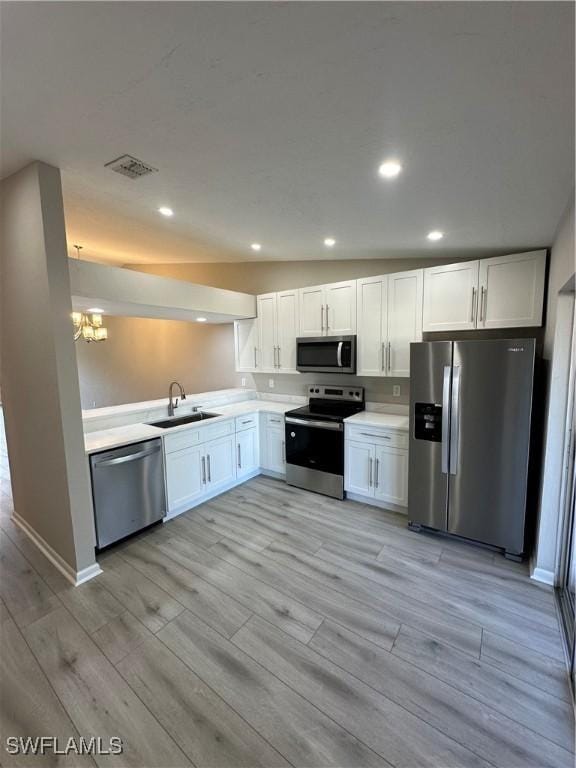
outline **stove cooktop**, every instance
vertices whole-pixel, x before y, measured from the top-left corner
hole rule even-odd
[[[309,404],[300,408],[286,412],[285,416],[291,416],[310,420],[329,421],[342,421],[346,418],[359,412],[364,410],[364,406],[360,404],[340,404],[336,405],[331,403],[325,405],[314,403],[313,405]]]

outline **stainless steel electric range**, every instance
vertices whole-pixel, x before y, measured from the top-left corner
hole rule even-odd
[[[285,417],[286,479],[288,484],[341,499],[344,497],[344,419],[365,409],[364,392],[363,387],[311,385],[308,390],[310,403],[306,406],[286,412]]]

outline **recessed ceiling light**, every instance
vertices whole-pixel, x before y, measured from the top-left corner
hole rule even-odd
[[[252,243],[250,247],[251,247],[252,250],[256,251],[260,251],[262,247],[260,243]]]
[[[85,310],[89,313],[99,314],[103,314],[104,312],[104,310],[100,308],[96,307],[95,307]]]
[[[398,176],[402,170],[402,165],[395,160],[387,160],[380,165],[378,171],[379,175],[385,178],[394,178]]]
[[[163,206],[158,208],[158,212],[164,216],[167,217],[172,217],[174,213],[172,209],[168,207]]]
[[[325,246],[330,248],[334,246],[336,244],[336,240],[334,238],[328,237],[324,239],[324,244]]]
[[[429,232],[427,236],[427,239],[431,241],[436,241],[440,240],[444,237],[444,233],[440,231],[436,230]]]
[[[205,317],[197,317],[196,320],[198,322],[202,322],[200,323],[207,322],[207,318]]]

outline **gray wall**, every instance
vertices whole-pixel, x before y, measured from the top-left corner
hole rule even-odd
[[[109,332],[109,340],[97,344],[78,341],[76,347],[82,405],[84,409],[167,397],[169,382],[179,380],[189,393],[240,386],[241,376],[234,371],[234,337],[232,324],[216,325],[202,325],[179,321],[104,316]]]
[[[88,470],[84,452],[78,380],[70,315],[71,305],[60,174],[57,168],[35,162],[2,182],[1,233],[1,323],[2,389],[7,439],[15,511],[75,572],[94,564],[94,533]]]

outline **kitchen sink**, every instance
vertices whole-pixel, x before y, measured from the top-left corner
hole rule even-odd
[[[208,419],[215,418],[221,414],[202,412],[198,412],[189,415],[175,418],[171,418],[148,423],[149,426],[153,426],[165,429],[190,423],[199,422]]]

